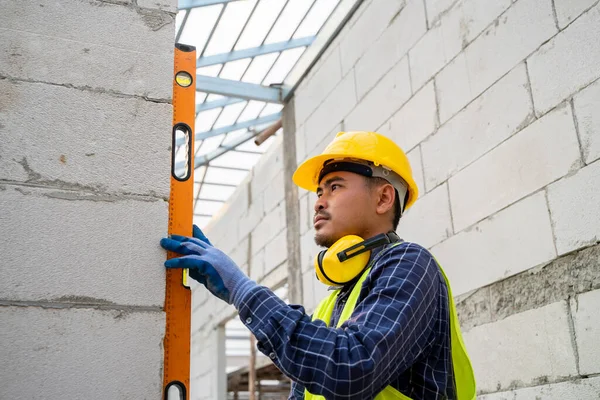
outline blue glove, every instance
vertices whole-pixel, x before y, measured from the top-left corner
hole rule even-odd
[[[182,257],[169,259],[165,263],[166,268],[188,268],[190,277],[207,287],[210,292],[231,305],[237,292],[244,283],[252,282],[227,255],[213,246],[200,229],[194,224],[193,231],[193,238],[176,235],[161,239],[160,244],[164,249],[184,255]]]

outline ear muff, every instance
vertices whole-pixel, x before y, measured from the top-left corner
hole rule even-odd
[[[317,278],[326,285],[342,285],[350,281],[363,271],[369,260],[370,256],[370,250],[355,255],[351,254],[342,262],[338,256],[338,253],[342,253],[352,247],[365,242],[361,237],[354,235],[349,235],[341,238],[332,245],[329,249],[321,251],[315,258],[314,262]]]
[[[361,273],[365,268],[369,261],[371,253],[371,249],[377,248],[387,244],[403,241],[395,232],[391,231],[386,234],[379,234],[365,241],[361,237],[354,235],[344,236],[334,243],[329,249],[319,252],[315,258],[314,263],[317,278],[326,285],[343,285],[349,282]]]

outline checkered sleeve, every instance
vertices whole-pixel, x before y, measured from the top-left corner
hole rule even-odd
[[[280,370],[311,393],[322,395],[329,399],[372,398],[401,373],[407,369],[428,349],[435,337],[433,330],[436,315],[437,299],[441,278],[436,262],[428,251],[420,246],[410,243],[403,243],[385,251],[378,259],[364,284],[370,286],[368,293],[356,306],[350,318],[339,328],[329,328],[323,321],[312,321],[301,306],[287,305],[267,288],[256,285],[245,287],[235,302],[242,321],[256,336],[259,350],[270,357]]]

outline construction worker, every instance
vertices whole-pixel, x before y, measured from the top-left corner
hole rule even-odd
[[[292,180],[300,187],[317,193],[314,222],[316,244],[327,248],[315,258],[315,271],[319,280],[334,289],[319,305],[311,317],[299,305],[287,305],[270,290],[249,279],[228,256],[211,245],[200,229],[194,227],[194,238],[175,236],[162,239],[161,246],[184,256],[165,262],[166,268],[189,268],[191,277],[203,284],[215,295],[236,307],[241,320],[256,337],[258,349],[270,357],[280,370],[292,379],[292,388],[289,399],[448,399],[471,400],[475,398],[475,380],[462,339],[449,284],[441,268],[428,250],[416,244],[402,241],[394,232],[401,216],[417,200],[418,192],[407,157],[401,149],[388,138],[373,132],[340,132],[321,154],[307,160],[297,168]]]

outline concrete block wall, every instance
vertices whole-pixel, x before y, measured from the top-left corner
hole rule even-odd
[[[596,399],[600,391],[600,370],[595,341],[600,329],[600,321],[594,312],[600,304],[600,201],[600,119],[597,112],[600,102],[600,45],[597,40],[600,26],[600,3],[596,0],[504,0],[486,3],[475,0],[365,0],[301,83],[294,95],[296,151],[297,163],[321,152],[339,130],[374,130],[393,138],[408,154],[421,197],[400,222],[400,236],[430,248],[449,275],[466,341],[476,372],[481,399]],[[314,244],[312,222],[315,194],[300,190],[298,205],[264,207],[278,202],[256,188],[278,179],[283,168],[270,154],[260,165],[271,165],[269,173],[254,173],[210,228],[225,248],[229,248],[254,279],[271,286],[285,278],[284,229],[280,213],[299,213],[303,304],[310,314],[327,289],[314,278],[313,258],[320,249]],[[213,326],[235,312],[230,308],[220,317],[213,318]],[[269,267],[282,261],[270,279],[264,278]]]
[[[159,6],[151,1],[79,1],[71,0],[26,2],[7,0],[0,5],[0,231],[2,235],[0,270],[0,357],[5,361],[0,368],[0,398],[28,399],[63,398],[105,399],[160,398],[162,382],[162,343],[164,332],[164,254],[156,241],[166,233],[168,218],[170,125],[172,116],[171,93],[175,0],[163,0]]]
[[[254,280],[266,286],[274,287],[283,283],[287,276],[286,210],[284,197],[282,137],[275,137],[274,142],[232,196],[204,230],[211,243],[225,252]],[[235,315],[235,308],[212,296],[203,286],[194,284],[192,299],[192,335],[191,392],[192,400],[200,399],[213,400],[226,398],[224,324]]]
[[[600,5],[597,1],[529,0],[482,2],[475,0],[373,0],[364,2],[295,92],[297,162],[319,153],[339,130],[375,130],[392,138],[408,153],[421,197],[400,222],[400,236],[430,248],[449,275],[478,380],[478,391],[484,399],[524,398],[577,399],[597,398],[599,391],[600,364],[591,340],[600,328],[600,322],[590,310],[598,307],[600,236],[600,122],[597,113],[600,95],[599,45]],[[312,241],[313,193],[299,192],[304,303],[310,311],[324,294],[324,287],[314,279],[312,260],[318,249]]]

